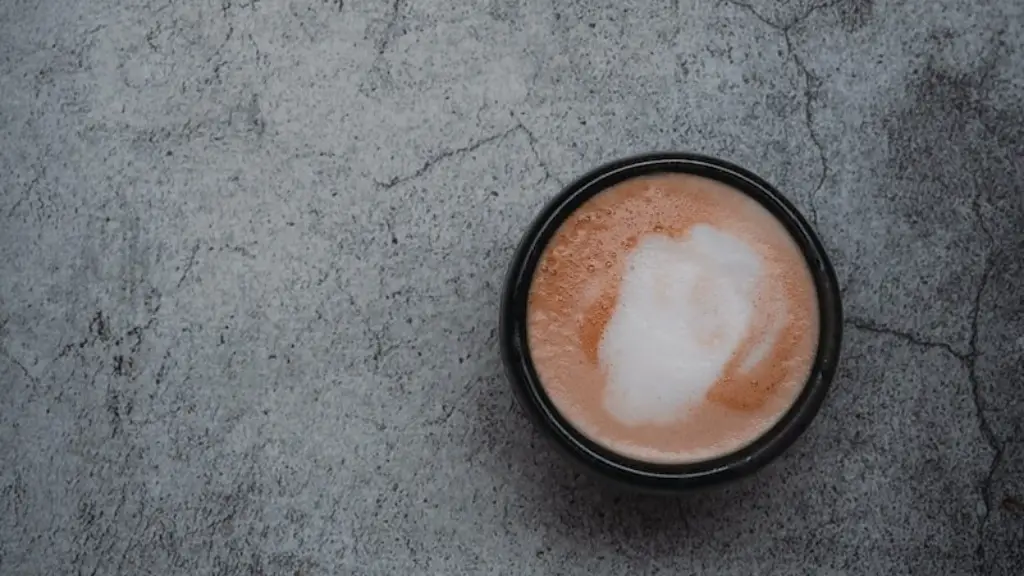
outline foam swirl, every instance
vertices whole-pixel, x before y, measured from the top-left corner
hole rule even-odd
[[[605,330],[599,351],[600,361],[608,376],[604,405],[610,413],[625,424],[666,423],[675,420],[685,406],[701,399],[722,375],[726,366],[746,336],[755,314],[755,298],[764,263],[756,251],[737,238],[706,224],[693,226],[686,238],[675,239],[662,235],[647,235],[629,256],[625,267],[617,305]],[[764,340],[759,346],[770,350],[771,342]]]

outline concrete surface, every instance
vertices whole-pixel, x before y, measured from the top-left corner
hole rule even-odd
[[[1015,0],[808,1],[583,0],[397,1],[248,0],[142,1],[2,0],[0,21],[0,574],[711,574],[1020,575],[1024,559],[1024,4]],[[826,409],[800,443],[772,467],[741,485],[673,501],[629,496],[573,474],[528,425],[502,377],[495,338],[499,286],[514,243],[537,208],[569,179],[605,160],[650,149],[691,149],[734,159],[778,184],[814,219],[839,268],[849,317],[843,366]]]

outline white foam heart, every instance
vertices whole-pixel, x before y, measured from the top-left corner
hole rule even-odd
[[[764,264],[759,254],[742,240],[708,225],[693,226],[688,236],[677,240],[660,234],[643,237],[628,257],[615,310],[607,325],[599,347],[599,360],[608,377],[605,399],[606,408],[615,417],[626,424],[667,423],[677,419],[685,406],[701,399],[720,376],[725,366],[745,337],[755,313],[755,297]],[[754,356],[763,356],[766,350],[755,349]]]

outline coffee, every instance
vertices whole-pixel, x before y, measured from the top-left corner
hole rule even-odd
[[[720,182],[692,175],[667,173],[630,179],[589,198],[563,222],[544,249],[530,285],[527,308],[527,334],[529,354],[543,388],[558,411],[573,427],[596,443],[622,456],[653,463],[686,463],[703,461],[734,452],[758,439],[786,413],[808,381],[819,337],[818,302],[814,281],[803,254],[784,226],[756,200]]]

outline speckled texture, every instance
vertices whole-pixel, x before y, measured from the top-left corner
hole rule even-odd
[[[0,574],[690,574],[973,574],[1019,576],[1024,569],[1024,6],[1015,0],[582,1],[526,0],[480,1],[201,0],[196,2],[11,0],[0,3],[0,465]],[[735,160],[780,186],[815,222],[838,267],[849,317],[842,368],[824,412],[793,450],[754,478],[718,491],[672,500],[626,495],[575,474],[528,425],[503,379],[495,341],[498,295],[506,261],[529,218],[565,181],[605,160],[650,149],[693,149]]]

